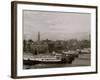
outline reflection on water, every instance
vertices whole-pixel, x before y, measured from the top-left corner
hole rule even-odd
[[[23,68],[26,69],[34,69],[45,68],[49,68],[62,67],[68,67],[81,66],[90,66],[91,65],[91,61],[90,56],[91,58],[90,54],[80,54],[78,58],[75,59],[72,63],[72,64],[65,63],[61,63],[57,64],[56,62],[56,64],[52,64],[48,63],[49,64],[45,63],[47,64],[44,63],[32,65],[24,65]]]

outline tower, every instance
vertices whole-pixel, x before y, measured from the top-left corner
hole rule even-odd
[[[40,32],[38,32],[38,41],[40,41]]]

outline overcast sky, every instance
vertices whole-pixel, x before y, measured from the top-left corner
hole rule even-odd
[[[61,40],[76,39],[80,40],[83,39],[89,39],[90,31],[91,33],[90,29],[91,23],[90,24],[91,19],[91,15],[90,14],[76,13],[68,13],[54,12],[38,11],[25,11],[27,10],[23,11],[23,31],[24,31],[23,35],[24,39],[31,39],[35,41],[37,40],[38,32],[40,32],[41,38],[41,40],[49,39],[50,40]]]

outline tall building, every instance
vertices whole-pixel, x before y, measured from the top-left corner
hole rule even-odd
[[[40,41],[40,32],[38,32],[38,34],[37,38],[38,38],[36,42],[33,43],[31,47],[32,51],[33,54],[46,53],[48,49],[48,44],[43,43],[45,42]]]
[[[38,41],[40,41],[40,32],[38,32]]]

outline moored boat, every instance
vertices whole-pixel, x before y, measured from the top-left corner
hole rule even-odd
[[[31,56],[30,57],[28,56],[29,57],[24,57],[23,62],[24,60],[24,64],[28,64],[31,65],[41,63],[71,63],[73,61],[69,55],[56,53],[57,54],[43,54]]]

